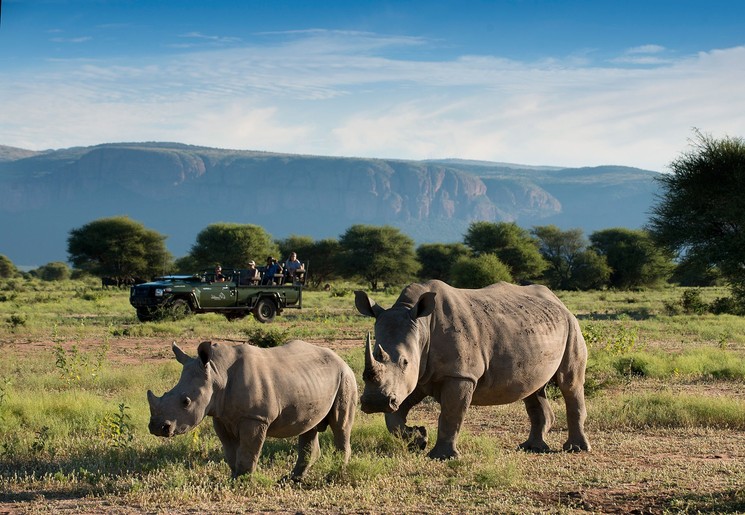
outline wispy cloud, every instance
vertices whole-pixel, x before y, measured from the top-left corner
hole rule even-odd
[[[621,64],[644,65],[660,65],[672,63],[674,59],[666,57],[667,49],[661,45],[651,44],[628,48],[623,55],[611,60],[612,63]]]
[[[657,54],[665,51],[666,50],[664,46],[653,44],[649,44],[630,48],[625,52],[628,54]]]
[[[86,36],[82,36],[80,37],[56,37],[49,39],[53,42],[58,43],[84,43],[92,40],[92,37]]]
[[[166,140],[209,146],[313,154],[366,156],[414,159],[452,157],[570,166],[616,163],[662,170],[681,149],[694,126],[713,133],[745,134],[745,120],[731,114],[745,111],[745,94],[740,86],[745,80],[745,46],[672,59],[668,50],[651,44],[625,51],[626,60],[601,66],[576,58],[523,62],[487,55],[466,55],[445,61],[399,57],[403,49],[427,48],[424,39],[356,32],[314,30],[291,33],[265,33],[258,37],[262,44],[230,43],[230,48],[185,52],[173,57],[107,62],[58,62],[46,72],[16,72],[0,84],[0,97],[4,106],[0,129],[0,143],[35,149],[61,147],[115,141]],[[221,37],[192,32],[187,39],[221,41]],[[657,56],[660,60],[653,67],[630,60]]]

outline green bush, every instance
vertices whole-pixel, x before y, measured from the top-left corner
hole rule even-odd
[[[245,329],[244,332],[248,338],[250,343],[258,347],[265,348],[277,347],[285,343],[289,338],[290,331],[277,328],[256,327]]]
[[[481,288],[501,281],[512,282],[512,277],[509,269],[495,254],[483,254],[477,257],[461,257],[453,264],[450,274],[454,286],[461,288]]]

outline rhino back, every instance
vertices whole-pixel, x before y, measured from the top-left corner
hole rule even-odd
[[[269,424],[267,436],[278,437],[296,436],[319,424],[330,411],[345,375],[353,373],[342,359],[332,351],[297,340],[275,348],[263,349],[247,345],[235,347],[235,359],[228,363],[227,374],[228,381],[225,389],[223,407],[220,413],[215,414],[224,424],[237,424],[244,418],[262,420]]]
[[[429,321],[430,342],[426,370],[419,372],[423,381],[435,381],[444,377],[463,377],[475,381],[477,385],[472,404],[499,404],[513,402],[536,390],[551,379],[558,368],[565,353],[571,323],[576,323],[570,312],[547,288],[539,286],[518,286],[506,283],[498,283],[482,289],[457,289],[437,280],[421,285],[437,293],[436,309]]]

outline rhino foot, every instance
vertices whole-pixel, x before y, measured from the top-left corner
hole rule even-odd
[[[563,445],[563,450],[567,452],[575,452],[590,451],[591,449],[589,443],[585,441],[580,443],[576,443],[567,441]]]
[[[460,458],[460,452],[455,448],[451,446],[446,446],[439,449],[436,445],[428,454],[429,458],[442,461]]]
[[[297,484],[302,482],[302,475],[288,474],[283,476],[278,480],[278,484]]]
[[[413,452],[417,451],[421,451],[426,448],[428,441],[427,429],[423,426],[414,426],[412,427],[406,427],[402,435],[404,440],[408,441],[408,449]]]
[[[522,450],[527,452],[538,453],[546,453],[551,452],[549,447],[544,441],[536,442],[527,441],[518,445],[517,449]]]

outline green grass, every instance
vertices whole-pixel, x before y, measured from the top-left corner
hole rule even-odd
[[[664,392],[648,392],[644,393],[606,396],[596,401],[593,405],[592,426],[605,429],[636,429],[659,428],[724,428],[740,431],[745,430],[745,400],[718,396],[703,395],[693,396],[680,393]]]

